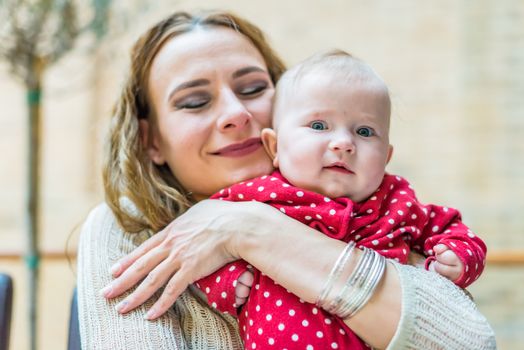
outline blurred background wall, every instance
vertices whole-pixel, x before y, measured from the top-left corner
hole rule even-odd
[[[40,294],[39,344],[41,349],[65,349],[69,302],[75,278],[74,255],[80,225],[91,208],[103,200],[100,171],[104,136],[109,120],[111,106],[117,95],[127,68],[129,48],[138,35],[150,25],[174,10],[201,8],[229,9],[259,25],[287,63],[291,65],[320,50],[342,48],[369,62],[388,82],[393,98],[392,141],[396,150],[388,171],[404,175],[412,182],[421,200],[460,208],[466,223],[484,238],[489,247],[487,272],[470,288],[480,307],[495,328],[500,349],[524,348],[524,258],[524,140],[524,3],[520,0],[447,0],[435,1],[399,0],[395,1],[375,0],[364,2],[348,0],[317,1],[311,0],[269,0],[258,2],[237,0],[143,1],[115,1],[115,18],[127,18],[98,51],[88,51],[81,45],[46,73],[45,79],[42,176],[41,247],[44,255]],[[24,217],[26,140],[25,97],[22,85],[11,77],[5,64],[0,62],[0,269],[15,276],[15,303],[11,345],[14,350],[28,348],[26,271],[21,256],[25,250]],[[68,263],[66,249],[74,258]]]

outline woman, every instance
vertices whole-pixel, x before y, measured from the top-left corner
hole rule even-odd
[[[223,187],[269,172],[272,165],[264,152],[259,138],[261,129],[269,125],[274,85],[284,70],[283,64],[268,46],[259,30],[248,22],[225,13],[195,15],[176,13],[152,28],[137,41],[132,53],[131,73],[117,106],[111,127],[109,151],[104,173],[107,206],[101,205],[91,213],[83,229],[79,251],[79,311],[83,348],[163,348],[229,349],[242,347],[234,320],[209,308],[198,292],[185,287],[234,259],[244,259],[304,300],[312,303],[317,300],[332,268],[346,247],[343,242],[333,240],[263,204],[211,201],[205,199]],[[354,316],[344,321],[360,337],[374,347],[441,349],[464,348],[487,349],[495,348],[492,330],[467,297],[450,283],[434,274],[389,262],[372,298]],[[349,259],[347,272],[354,268],[361,254],[357,250]],[[149,297],[165,285],[165,289],[154,304]],[[146,277],[131,294],[130,288]],[[111,282],[110,270],[117,279]]]

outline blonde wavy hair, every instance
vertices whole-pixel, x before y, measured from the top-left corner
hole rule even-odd
[[[149,100],[147,83],[152,62],[163,45],[172,38],[200,27],[224,27],[232,29],[248,38],[263,56],[273,83],[276,83],[285,70],[285,66],[280,58],[273,52],[260,29],[251,23],[230,13],[224,12],[202,12],[196,13],[176,12],[153,26],[138,39],[131,51],[131,63],[129,73],[120,97],[115,105],[111,122],[103,169],[103,178],[106,201],[122,228],[128,232],[137,232],[147,229],[159,231],[193,204],[187,192],[175,177],[167,165],[158,166],[152,162],[142,144],[139,129],[139,119],[150,119],[154,114]],[[125,199],[132,202],[140,214],[130,208]]]

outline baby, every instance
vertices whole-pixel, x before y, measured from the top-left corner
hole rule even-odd
[[[272,174],[234,185],[213,196],[221,200],[242,201],[257,200],[268,204],[329,236],[346,242],[355,241],[359,247],[372,248],[384,256],[406,264],[410,250],[427,256],[425,267],[442,275],[461,287],[466,287],[478,278],[484,268],[486,245],[461,222],[460,212],[452,208],[420,203],[408,182],[399,176],[387,174],[384,170],[392,155],[393,149],[389,142],[390,100],[386,85],[370,66],[341,50],[310,58],[285,73],[277,85],[272,128],[262,130],[262,141],[277,170]],[[210,304],[221,311],[238,315],[240,330],[246,349],[265,348],[272,344],[278,348],[318,349],[323,348],[361,349],[367,346],[342,321],[312,304],[304,302],[241,260],[226,266],[195,284],[206,294]]]

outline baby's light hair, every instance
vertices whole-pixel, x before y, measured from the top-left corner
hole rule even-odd
[[[377,89],[382,90],[389,100],[389,92],[387,86],[384,81],[371,66],[358,58],[345,51],[339,49],[335,49],[326,52],[318,53],[310,57],[286,71],[277,83],[273,108],[273,128],[277,129],[279,113],[282,104],[298,89],[300,83],[304,78],[313,73],[336,74],[337,79],[345,81],[349,84],[365,82],[373,85]]]

